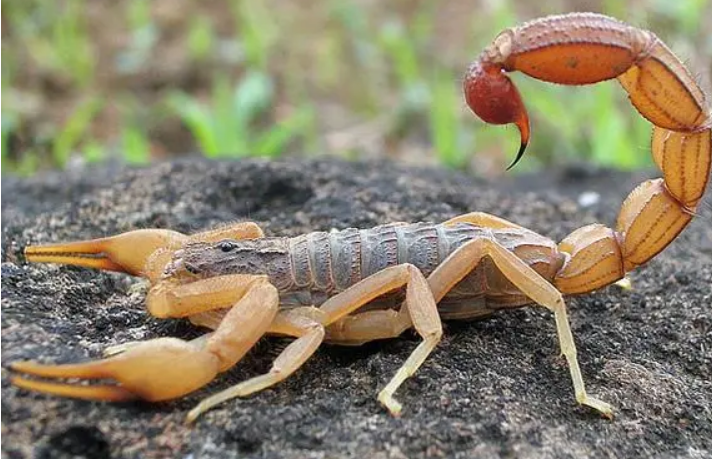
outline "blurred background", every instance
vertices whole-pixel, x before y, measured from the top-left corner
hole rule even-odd
[[[523,0],[263,0],[156,0],[5,0],[2,4],[2,173],[29,175],[41,170],[112,160],[138,164],[196,152],[211,158],[265,157],[329,155],[352,159],[385,158],[418,164],[437,164],[491,177],[502,173],[515,154],[519,138],[516,128],[490,127],[475,119],[466,108],[461,92],[461,78],[468,65],[500,30],[543,15],[575,11],[598,11],[654,31],[687,63],[706,91],[712,74],[712,9],[709,0],[549,0],[540,3]],[[614,82],[581,89],[546,84],[514,75],[532,117],[534,135],[527,158],[515,170],[519,172],[568,162],[585,161],[622,168],[635,168],[653,164],[648,151],[650,127],[627,102],[624,91]]]

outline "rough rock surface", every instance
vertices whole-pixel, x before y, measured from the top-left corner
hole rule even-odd
[[[397,394],[405,408],[401,418],[391,418],[374,397],[418,342],[415,334],[354,348],[324,346],[298,374],[273,389],[247,399],[229,402],[203,416],[193,428],[183,424],[183,416],[202,396],[266,370],[284,342],[267,339],[241,363],[201,392],[173,402],[114,404],[84,402],[28,393],[10,386],[6,369],[2,381],[2,457],[276,457],[299,458],[346,457],[398,458],[413,457],[557,457],[712,457],[712,228],[707,204],[700,217],[661,255],[631,276],[635,290],[626,292],[614,286],[568,301],[583,372],[590,392],[616,405],[617,417],[610,422],[575,404],[566,364],[559,356],[552,315],[541,308],[523,308],[481,322],[447,324],[444,340],[421,370]],[[182,320],[156,321],[144,312],[144,284],[127,276],[70,267],[23,264],[21,251],[25,244],[96,237],[138,228],[165,227],[187,232],[238,219],[250,219],[263,224],[268,233],[292,235],[310,230],[369,226],[392,221],[440,220],[475,209],[502,216],[559,240],[572,229],[594,221],[613,222],[623,197],[644,177],[602,171],[568,170],[510,179],[494,184],[446,171],[408,168],[386,163],[364,164],[334,161],[309,161],[217,163],[196,160],[161,164],[140,171],[115,167],[48,175],[28,180],[4,178],[2,189],[2,358],[5,363],[20,359],[66,362],[96,357],[106,345],[167,335],[189,338],[200,332]],[[589,189],[600,192],[600,202],[582,209],[576,199]]]

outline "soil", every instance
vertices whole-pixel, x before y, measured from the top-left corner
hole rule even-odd
[[[698,217],[669,248],[643,268],[631,273],[632,292],[613,286],[569,300],[571,322],[588,391],[616,406],[616,417],[611,422],[575,404],[566,364],[559,354],[552,315],[541,308],[522,308],[480,322],[448,323],[442,343],[415,376],[407,381],[397,395],[405,407],[401,418],[393,418],[380,407],[375,396],[420,340],[413,334],[353,348],[325,345],[296,375],[269,391],[225,404],[203,416],[193,427],[182,423],[186,412],[207,394],[264,371],[285,342],[266,339],[236,367],[203,390],[179,400],[163,403],[93,403],[29,393],[9,385],[7,369],[2,372],[2,457],[216,457],[316,458],[513,457],[542,458],[601,457],[712,457],[712,229],[706,204]],[[164,227],[189,232],[236,220],[255,220],[270,234],[292,235],[313,230],[369,226],[392,221],[440,221],[475,209],[496,214],[559,240],[575,228],[594,221],[613,222],[623,197],[646,175],[574,168],[490,182],[443,170],[407,167],[386,162],[352,163],[330,160],[214,162],[187,159],[135,170],[112,165],[50,174],[25,180],[4,177],[2,188],[2,359],[6,364],[21,358],[63,363],[97,357],[105,346],[161,336],[196,337],[201,331],[183,321],[151,319],[144,310],[145,284],[129,276],[64,266],[24,264],[21,250],[27,244],[98,237],[137,228]],[[599,199],[583,208],[583,197],[597,191]]]

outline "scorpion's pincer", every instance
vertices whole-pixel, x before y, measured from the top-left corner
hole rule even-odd
[[[180,247],[188,237],[180,233],[168,230],[136,230],[111,237],[67,243],[35,246],[27,246],[24,252],[27,261],[32,262],[55,263],[100,269],[150,277],[147,268],[148,262],[152,255],[161,249],[171,251]]]

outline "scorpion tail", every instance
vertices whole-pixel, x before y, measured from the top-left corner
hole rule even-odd
[[[471,110],[484,121],[493,124],[515,124],[520,132],[520,147],[515,159],[507,169],[514,167],[524,154],[529,141],[531,131],[528,113],[517,88],[503,70],[501,66],[490,63],[485,59],[477,61],[469,68],[463,84],[466,101]]]

